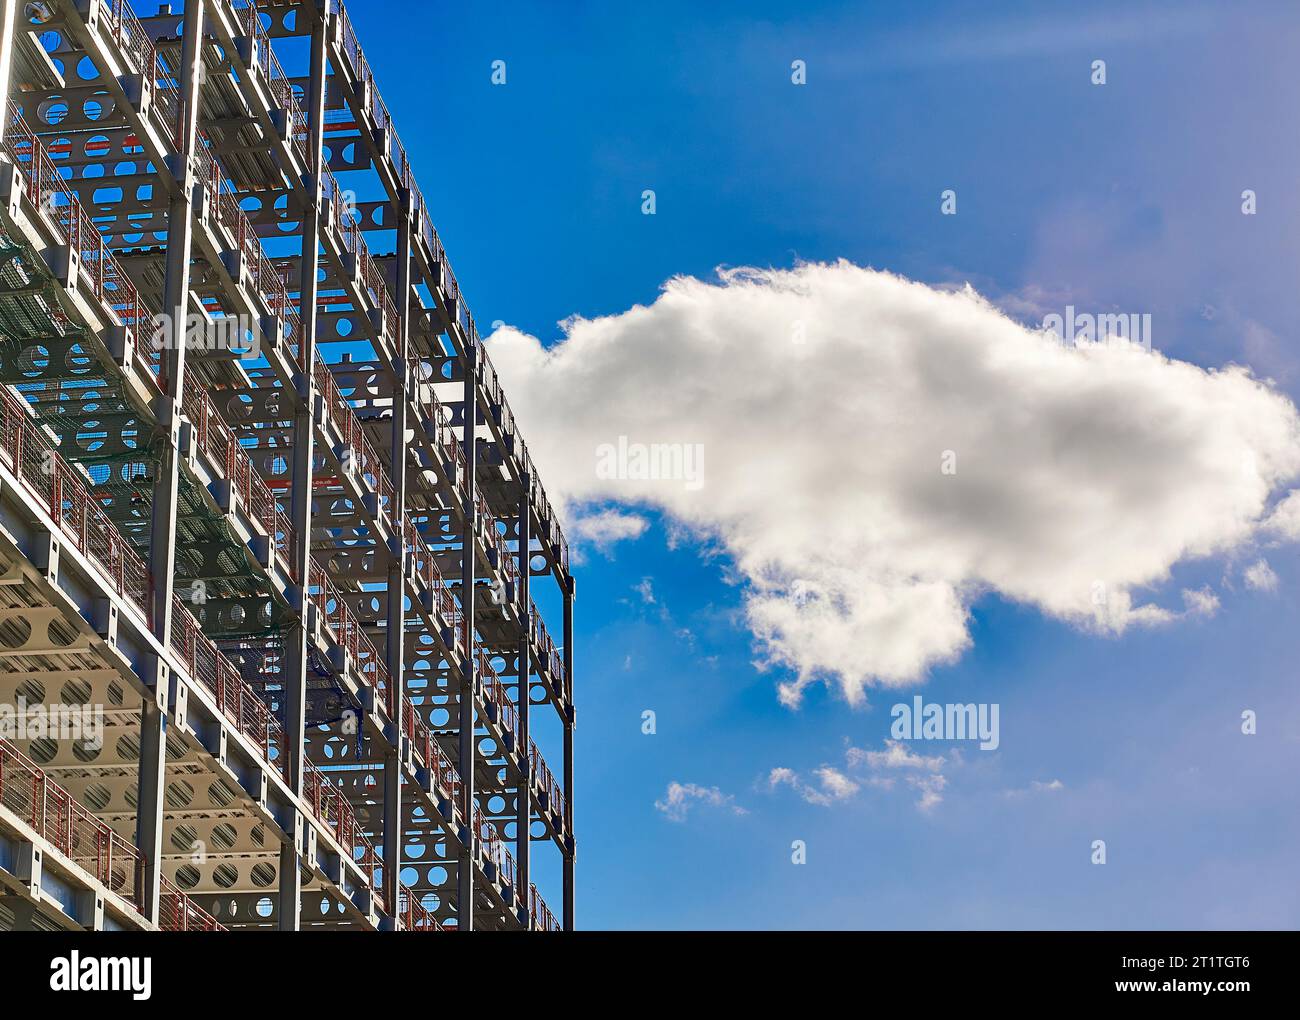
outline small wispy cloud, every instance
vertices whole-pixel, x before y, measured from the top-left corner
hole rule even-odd
[[[919,769],[936,771],[943,767],[944,756],[920,756],[900,740],[886,740],[884,751],[872,751],[850,746],[846,753],[847,762],[852,766],[863,765],[871,769]]]
[[[643,516],[608,509],[578,517],[568,528],[579,546],[588,545],[607,555],[612,546],[621,541],[639,538],[648,528],[648,522]]]
[[[726,809],[737,816],[747,814],[746,809],[736,804],[732,795],[725,794],[717,786],[707,787],[691,783],[683,783],[673,781],[669,783],[663,798],[654,802],[655,808],[661,812],[671,821],[680,823],[685,821],[692,807],[698,805],[714,808]]]
[[[1064,783],[1057,777],[1049,781],[1032,781],[1027,788],[1013,789],[1003,791],[1003,796],[1010,798],[1016,798],[1037,793],[1054,793],[1065,789]]]
[[[779,767],[769,770],[766,784],[768,791],[787,786],[807,802],[826,807],[851,799],[864,787],[891,791],[899,783],[918,792],[917,807],[926,813],[941,803],[948,780],[940,770],[945,766],[945,757],[919,755],[902,741],[886,740],[882,751],[849,746],[845,753],[846,767],[843,771],[826,763],[812,770],[807,778],[791,768]]]
[[[1279,582],[1277,575],[1266,560],[1262,558],[1246,568],[1243,574],[1243,581],[1250,590],[1271,592],[1277,589]]]
[[[860,785],[840,771],[827,764],[813,770],[814,782],[804,781],[795,770],[784,767],[772,768],[768,777],[769,790],[782,786],[787,786],[794,790],[807,802],[821,806],[829,806],[835,802],[848,799],[858,792]]]

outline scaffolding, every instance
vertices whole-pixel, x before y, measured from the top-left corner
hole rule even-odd
[[[338,1],[186,0],[141,17],[123,0],[0,1],[0,299],[0,927],[230,931],[245,929],[572,930],[574,922],[572,577],[567,544],[450,264],[348,13]],[[558,636],[548,631],[539,602],[563,621]],[[560,894],[558,920],[538,887]],[[552,848],[534,869],[533,846]]]

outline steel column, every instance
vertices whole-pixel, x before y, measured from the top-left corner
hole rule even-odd
[[[164,343],[161,355],[163,393],[156,413],[160,425],[166,432],[152,495],[149,567],[153,584],[152,627],[162,646],[170,646],[175,565],[179,472],[178,444],[185,361],[186,320],[190,285],[190,260],[193,232],[192,201],[197,183],[191,159],[196,144],[204,4],[194,0],[184,10],[177,131],[178,157],[175,175],[182,186],[169,202],[163,309],[167,317],[154,335]],[[167,681],[159,667],[155,697],[145,699],[142,706],[136,841],[145,859],[143,899],[146,916],[157,923],[164,819]]]
[[[386,626],[386,657],[396,725],[395,747],[387,749],[384,762],[383,853],[384,865],[384,893],[390,915],[397,916],[403,835],[402,830],[402,750],[407,740],[402,727],[405,691],[405,584],[408,561],[405,532],[406,475],[408,414],[407,408],[413,380],[408,357],[409,320],[411,289],[412,210],[409,200],[403,204],[397,235],[395,307],[398,315],[396,342],[397,357],[393,394],[390,470],[395,528],[393,559],[389,569]]]
[[[475,710],[477,665],[475,627],[475,551],[477,530],[477,429],[478,340],[471,335],[464,354],[463,440],[465,457],[466,485],[461,561],[462,569],[461,594],[467,645],[459,693],[459,768],[462,784],[462,807],[469,837],[459,854],[457,873],[458,899],[458,931],[473,931],[474,862],[480,837],[475,822]]]
[[[531,495],[531,477],[526,473],[521,476],[518,536],[520,590],[518,594],[519,615],[522,622],[523,631],[518,650],[518,682],[517,705],[520,722],[520,757],[523,769],[523,777],[517,797],[516,812],[516,841],[517,893],[522,899],[521,918],[526,926],[530,925],[528,897],[530,881],[531,784],[533,780],[529,755],[530,729],[530,714],[529,679],[531,671],[531,640],[532,622],[530,601]]]
[[[566,573],[563,607],[563,657],[565,673],[567,716],[564,722],[563,777],[566,809],[565,821],[567,850],[563,857],[563,927],[565,931],[575,930],[575,869],[576,841],[573,834],[574,788],[573,745],[575,718],[572,696],[573,688],[573,610],[576,592],[575,579]]]
[[[17,45],[17,36],[15,28],[17,0],[0,0],[0,141],[4,136],[8,122],[8,102],[14,49]]]
[[[307,681],[307,622],[313,612],[308,595],[311,548],[315,388],[313,370],[316,344],[321,182],[326,72],[325,15],[319,11],[311,33],[309,85],[307,89],[310,181],[302,215],[298,312],[301,324],[298,359],[297,394],[301,402],[294,415],[292,438],[291,492],[288,510],[298,545],[291,551],[294,572],[302,594],[299,601],[300,625],[289,629],[286,638],[284,723],[290,761],[290,787],[301,798],[305,761],[305,716]],[[279,930],[298,930],[301,923],[301,878],[298,847],[286,843],[281,849],[277,919]]]

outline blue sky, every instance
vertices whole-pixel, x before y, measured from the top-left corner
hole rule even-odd
[[[1293,70],[1300,20],[1291,4],[997,4],[807,4],[603,4],[470,6],[359,2],[350,11],[478,322],[505,321],[549,343],[566,317],[614,314],[653,300],[672,275],[710,276],[716,266],[775,266],[843,258],[936,285],[967,281],[1012,311],[1064,305],[1151,311],[1159,350],[1203,367],[1242,361],[1298,398],[1295,285],[1300,269]],[[760,671],[729,563],[654,517],[642,538],[585,554],[577,604],[579,926],[601,928],[1296,927],[1300,915],[1292,864],[1300,844],[1295,773],[1300,760],[1294,548],[1268,550],[1277,590],[1248,590],[1230,556],[1178,564],[1168,590],[1212,586],[1222,602],[1216,615],[1104,639],[992,594],[973,603],[970,650],[906,691],[869,691],[867,707],[852,708],[830,686],[811,687],[797,710],[777,703],[781,669]],[[767,784],[770,769],[843,765],[846,746],[880,748],[889,734],[889,706],[920,692],[929,700],[1000,704],[1001,748],[917,747],[948,758],[943,803],[923,812],[907,789],[867,789],[828,808]],[[719,789],[727,804],[696,804],[680,823],[654,807],[671,781]],[[544,847],[534,857],[544,893],[559,902],[558,871]],[[957,191],[958,216],[938,215],[942,190]],[[1240,734],[1242,709],[1258,713],[1258,735]],[[1241,215],[1241,191],[1257,192],[1259,214]],[[1092,840],[1107,841],[1106,865],[1089,863]],[[507,85],[490,84],[492,61],[506,60]],[[790,84],[794,59],[807,61],[807,85]],[[656,191],[657,215],[641,215],[641,192]],[[1095,59],[1106,60],[1107,84],[1090,84]],[[792,841],[806,842],[807,864],[791,863]],[[657,734],[641,734],[644,710],[657,713]],[[558,733],[541,733],[558,765]]]

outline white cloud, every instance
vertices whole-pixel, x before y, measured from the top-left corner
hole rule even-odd
[[[579,523],[584,505],[648,506],[729,556],[745,586],[745,609],[762,664],[794,672],[780,690],[790,704],[814,681],[832,678],[855,703],[871,685],[907,685],[969,648],[968,607],[989,590],[1075,625],[1109,635],[1214,610],[1213,592],[1184,594],[1185,613],[1149,601],[1177,563],[1234,549],[1256,538],[1271,502],[1300,471],[1300,417],[1289,400],[1239,367],[1210,371],[1125,345],[1070,348],[1016,323],[970,290],[947,292],[842,262],[778,271],[730,270],[715,284],[687,278],[670,280],[657,302],[615,316],[566,322],[567,339],[550,349],[511,329],[499,330],[489,344],[548,490]],[[621,436],[642,444],[699,444],[708,455],[705,485],[598,477],[590,451]],[[1300,503],[1293,495],[1270,518],[1269,531],[1300,538]],[[956,474],[940,472],[946,450],[955,455]],[[578,533],[610,526],[575,524]]]
[[[1033,793],[1055,793],[1065,788],[1062,781],[1058,779],[1053,779],[1049,781],[1032,781],[1028,788],[1005,790],[1002,794],[1009,798],[1018,798]]]
[[[1243,573],[1243,580],[1247,587],[1252,590],[1273,592],[1277,589],[1279,581],[1278,577],[1266,560],[1261,558],[1254,563],[1248,566]]]
[[[826,793],[834,799],[845,799],[857,792],[859,788],[858,784],[836,769],[829,766],[822,766],[814,771]]]
[[[846,750],[846,760],[851,768],[866,768],[874,774],[867,779],[871,785],[889,789],[893,788],[894,780],[888,773],[897,770],[905,783],[919,792],[918,809],[928,813],[942,801],[942,793],[947,785],[947,779],[940,771],[946,762],[942,755],[928,756],[918,754],[902,741],[886,740],[884,751],[868,750],[852,746]]]
[[[1300,491],[1293,491],[1276,504],[1266,521],[1264,530],[1274,536],[1291,541],[1300,540]]]
[[[724,808],[739,816],[747,813],[745,809],[735,804],[733,796],[724,793],[717,787],[705,787],[692,783],[684,784],[673,780],[668,786],[664,798],[654,802],[654,806],[670,820],[676,822],[684,822],[692,806],[699,804],[716,808]]]
[[[848,799],[858,792],[860,785],[842,772],[828,765],[823,765],[812,771],[818,782],[810,783],[802,779],[794,770],[784,767],[773,768],[768,775],[768,787],[773,790],[779,786],[788,786],[794,790],[807,802],[822,806],[829,806],[834,802]]]
[[[937,774],[907,776],[907,782],[919,791],[920,796],[917,802],[917,807],[924,812],[932,811],[942,800],[942,792],[948,783],[944,775]]]
[[[649,524],[643,517],[606,509],[578,518],[572,525],[572,537],[582,543],[588,543],[603,552],[607,552],[610,546],[620,541],[638,538],[644,533]]]
[[[885,744],[887,748],[883,751],[873,751],[852,747],[847,748],[846,756],[850,766],[864,765],[871,769],[915,769],[933,771],[938,771],[944,764],[943,756],[922,756],[912,751],[910,747],[901,741],[886,739]]]
[[[847,768],[856,775],[850,775],[829,765],[823,765],[811,771],[816,782],[805,781],[795,770],[785,767],[772,768],[768,776],[768,789],[787,785],[809,803],[825,806],[851,798],[865,785],[874,789],[892,790],[899,779],[920,794],[916,805],[923,811],[929,812],[942,801],[942,791],[947,787],[947,779],[940,771],[945,762],[944,756],[925,756],[915,753],[906,743],[887,739],[885,750],[875,751],[849,746],[845,754]]]

